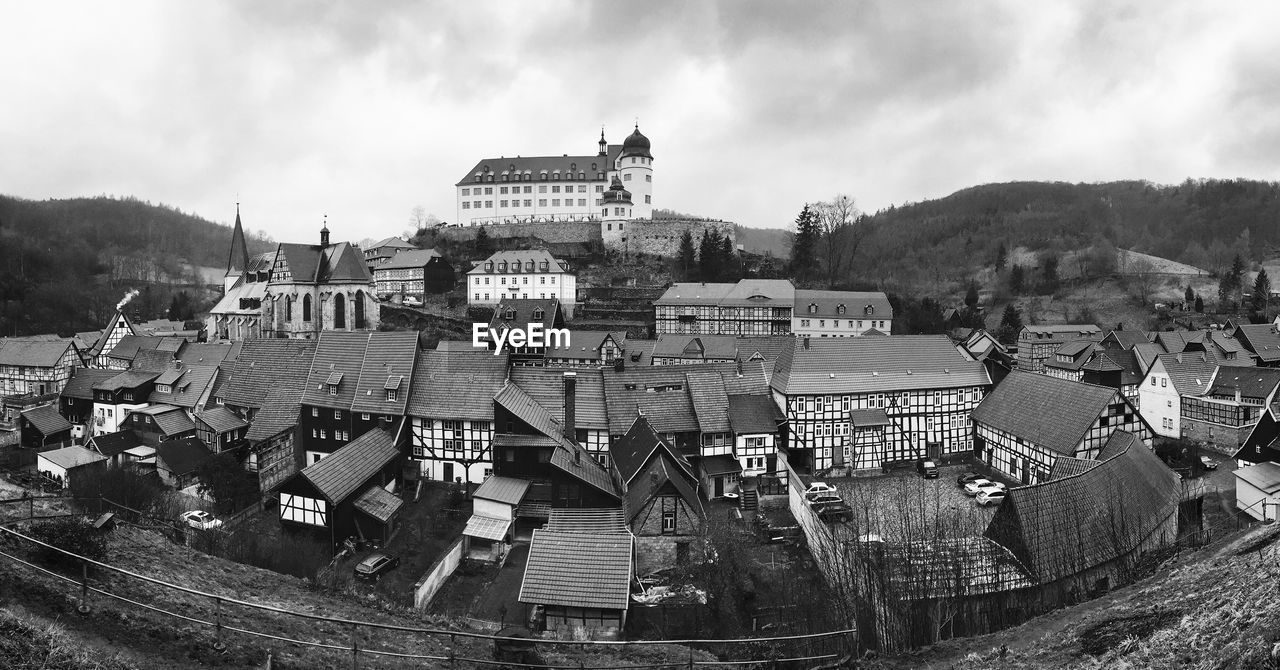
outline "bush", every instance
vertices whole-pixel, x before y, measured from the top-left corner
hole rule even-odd
[[[79,568],[81,561],[56,550],[58,549],[102,562],[106,557],[107,543],[105,533],[94,529],[90,523],[82,518],[74,517],[57,519],[36,523],[29,527],[28,535],[57,549],[40,546],[36,553],[40,559],[48,564],[65,568]]]

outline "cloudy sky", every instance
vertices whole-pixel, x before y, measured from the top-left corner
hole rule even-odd
[[[0,1],[0,192],[30,198],[128,194],[229,223],[240,200],[246,226],[284,241],[310,239],[326,213],[336,238],[353,240],[401,233],[417,204],[447,221],[455,219],[453,186],[481,157],[593,153],[602,124],[610,142],[620,142],[636,120],[654,145],[654,205],[759,227],[787,226],[804,203],[848,192],[865,211],[941,196],[977,183],[1016,180],[1096,181],[1135,178],[1170,184],[1190,176],[1280,179],[1280,3],[965,2],[418,2],[28,2]]]

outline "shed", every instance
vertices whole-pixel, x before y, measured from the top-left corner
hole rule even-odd
[[[79,445],[75,445],[37,454],[37,469],[47,479],[60,485],[65,488],[71,486],[75,480],[82,476],[89,475],[105,467],[107,459],[99,454]]]
[[[36,407],[22,411],[20,424],[21,432],[21,442],[24,447],[37,449],[64,443],[71,439],[72,424],[59,414],[56,405],[50,404]]]
[[[1244,467],[1234,471],[1236,482],[1236,507],[1257,520],[1272,521],[1280,517],[1280,465],[1275,462],[1266,462]]]
[[[196,478],[195,473],[196,469],[213,454],[196,436],[181,439],[162,442],[154,446],[157,472],[164,483],[175,488],[185,488],[195,483]]]
[[[353,504],[357,514],[354,521],[366,539],[377,539],[383,547],[391,540],[398,528],[399,515],[404,503],[400,498],[382,486],[372,485],[356,498]]]
[[[540,529],[534,531],[519,595],[519,602],[542,606],[545,616],[545,628],[549,631],[573,632],[580,629],[593,637],[616,637],[624,627],[633,570],[633,536],[622,533],[586,533],[562,532]]]

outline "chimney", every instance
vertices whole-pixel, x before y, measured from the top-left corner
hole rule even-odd
[[[567,440],[576,441],[576,427],[575,423],[576,415],[576,372],[570,371],[564,372],[564,434]]]
[[[1234,393],[1236,403],[1240,403],[1241,401],[1241,392],[1238,386],[1235,390],[1235,395]]]
[[[810,347],[810,340],[809,336],[805,336],[803,339],[803,348],[807,351]]]

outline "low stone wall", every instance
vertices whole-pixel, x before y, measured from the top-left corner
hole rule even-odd
[[[413,601],[415,609],[425,609],[448,578],[457,568],[461,561],[462,553],[463,538],[459,537],[437,560],[422,578],[415,584],[413,592]]]

